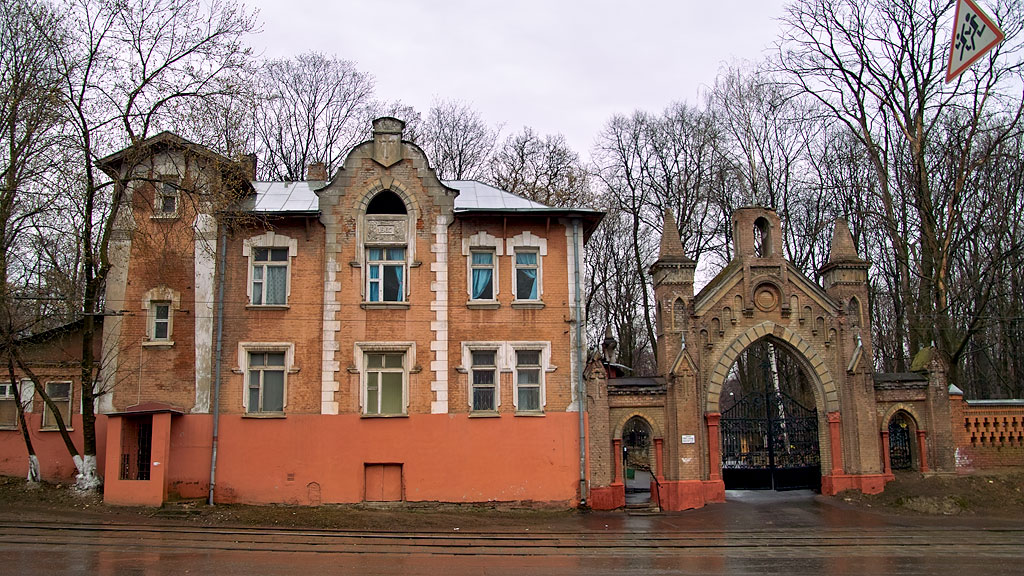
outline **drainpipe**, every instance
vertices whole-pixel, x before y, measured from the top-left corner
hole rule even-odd
[[[574,269],[575,293],[577,361],[579,368],[578,394],[579,428],[580,504],[586,505],[586,441],[584,412],[586,408],[584,352],[584,345],[582,337],[582,327],[583,319],[581,295],[582,286],[581,277],[581,241],[579,235],[579,218],[573,220],[573,236],[575,264]]]
[[[208,500],[209,505],[214,505],[214,495],[219,434],[219,406],[221,382],[222,358],[223,328],[224,291],[226,264],[226,225],[221,223],[218,243],[219,254],[216,272],[218,276],[218,290],[216,304],[217,308],[215,358],[214,367],[214,393],[212,414],[213,418],[212,446],[210,480]]]

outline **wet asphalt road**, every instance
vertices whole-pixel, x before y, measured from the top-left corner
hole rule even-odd
[[[527,574],[795,574],[908,575],[955,574],[959,576],[1024,574],[1024,519],[999,521],[980,518],[886,517],[839,507],[805,493],[729,493],[729,502],[685,513],[646,516],[606,513],[583,515],[554,530],[525,526],[500,532],[464,531],[414,533],[276,529],[198,528],[181,525],[65,523],[0,518],[0,574],[146,575],[215,574],[219,575],[428,574],[433,576]]]

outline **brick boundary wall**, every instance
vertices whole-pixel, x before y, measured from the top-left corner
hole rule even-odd
[[[956,467],[958,471],[985,470],[1009,467],[1024,467],[1024,400],[964,400],[961,395],[951,395],[951,412],[956,450]]]

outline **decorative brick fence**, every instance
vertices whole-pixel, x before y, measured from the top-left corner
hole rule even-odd
[[[956,466],[958,471],[981,470],[1008,467],[1024,467],[1024,400],[964,400],[962,395],[952,390],[950,396],[952,421],[956,453]]]

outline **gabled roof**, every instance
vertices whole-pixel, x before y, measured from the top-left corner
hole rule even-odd
[[[694,306],[695,312],[699,316],[710,307],[721,299],[726,292],[742,279],[744,269],[742,261],[734,259],[721,271],[695,296]],[[841,309],[840,304],[827,294],[821,286],[810,279],[791,262],[785,261],[790,282],[798,287],[806,294],[817,301],[822,308],[830,309],[834,313],[838,313]]]
[[[229,159],[199,144],[190,141],[169,131],[163,131],[134,145],[130,145],[97,161],[97,165],[105,171],[112,169],[117,165],[126,160],[131,154],[150,149],[166,149],[173,148],[181,150],[187,150],[193,153],[219,162],[230,163]]]

